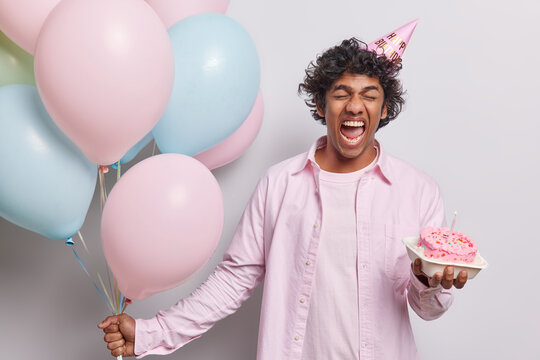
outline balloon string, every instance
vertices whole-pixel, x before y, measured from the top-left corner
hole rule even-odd
[[[112,293],[114,308],[115,314],[117,310],[116,287],[116,282],[113,276],[113,288]]]
[[[115,281],[117,288],[117,299],[118,303],[117,304],[118,308],[117,306],[118,314],[122,313],[121,312],[121,293],[118,287],[118,284],[116,282],[116,278]]]
[[[121,290],[119,290],[119,306],[118,310],[120,315],[124,310],[125,298]]]
[[[106,198],[105,200],[104,186],[103,182],[104,182],[103,170],[101,166],[99,168],[99,177],[100,187],[101,205],[101,209],[103,210],[105,204]]]
[[[123,314],[128,305],[127,301],[126,303],[125,300],[127,298],[123,297],[122,302],[122,309],[121,314]]]
[[[105,174],[108,173],[109,170],[107,166],[102,166],[103,172],[102,170],[103,178],[103,187],[105,202],[107,201],[108,197],[106,185],[105,180]]]
[[[120,290],[118,290],[118,314],[120,314],[122,310],[122,298],[123,296]]]
[[[107,297],[109,301],[108,305],[112,312],[112,302],[105,286],[102,280],[101,275],[98,270],[96,272],[97,276],[101,284],[103,292],[104,292]],[[81,231],[78,231],[79,238],[81,239],[81,243],[82,243],[89,258],[91,264],[93,264],[94,263],[93,258],[89,251],[87,246],[82,235]],[[78,262],[83,266],[84,270],[85,268],[81,261]],[[79,259],[81,257],[77,256],[78,260]],[[87,275],[89,275],[87,271]]]
[[[105,203],[107,199],[106,189],[104,185],[104,175],[105,171],[104,170],[108,168],[105,166],[99,166],[99,179],[100,183],[101,201],[101,206],[102,212],[105,205]],[[111,275],[109,270],[108,263],[106,267],[107,271],[107,277],[108,287],[112,296],[114,293],[113,288],[111,282]]]
[[[117,282],[115,278],[113,279],[114,293],[114,297],[115,303],[114,301],[115,306],[115,310],[118,314],[120,312],[119,303],[119,296]]]
[[[89,256],[91,255],[89,251],[82,235],[80,231],[78,231],[78,235],[84,247],[86,252]]]
[[[106,187],[105,185],[104,174],[108,172],[109,170],[107,166],[102,165],[100,166],[99,167],[99,173],[100,185],[102,200],[102,205],[104,205],[108,197]]]
[[[106,267],[107,271],[107,279],[110,291],[111,291],[111,297],[113,293],[113,288],[111,282],[111,276],[110,271],[108,265],[108,263]]]
[[[74,249],[72,249],[75,256],[82,268],[87,275],[88,276],[90,277],[89,273],[82,261]]]
[[[156,151],[156,143],[155,138],[153,142],[153,147],[152,156],[154,156]]]
[[[114,309],[113,311],[114,306],[112,301],[108,293],[102,278],[99,272],[97,272],[97,275],[100,283],[103,289],[105,294],[111,305],[111,310],[113,313],[114,315]]]
[[[73,247],[72,250],[74,254],[80,265],[89,278],[109,309],[113,314],[114,312],[110,303],[108,302],[107,301],[105,297],[99,288],[96,284],[92,279],[87,269],[82,261],[82,260],[77,253]]]
[[[117,163],[117,180],[116,178],[117,182],[120,178],[121,174],[121,163],[119,160]]]
[[[105,286],[102,277],[98,272],[98,277],[101,284],[107,297],[111,303],[111,307],[115,309],[113,313],[117,314],[121,314],[121,303],[120,294],[117,283],[116,278],[112,277],[107,263],[106,267],[107,271],[107,278],[110,292],[112,293],[110,297]],[[108,172],[108,168],[105,166],[99,166],[100,181],[101,201],[101,205],[102,211],[104,207],[108,197],[104,179],[104,174]],[[121,163],[119,160],[116,165],[117,165],[117,182],[121,175]],[[112,284],[111,283],[111,278],[113,279]]]

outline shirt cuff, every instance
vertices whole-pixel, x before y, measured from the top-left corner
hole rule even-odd
[[[200,337],[202,335],[197,335],[190,337],[183,336],[175,332],[164,329],[157,316],[150,319],[136,319],[134,353],[138,359],[139,359],[147,355],[166,355],[171,353],[191,341]]]
[[[411,268],[411,280],[409,289],[409,293],[412,293],[413,297],[416,301],[418,305],[422,306],[435,307],[447,307],[451,304],[452,296],[452,290],[443,288],[441,284],[440,284],[435,287],[431,287],[427,286],[414,275]]]
[[[153,349],[158,346],[161,342],[163,338],[163,331],[156,317],[149,319],[136,319],[135,331],[135,335],[134,352],[138,359],[145,356],[148,351]]]
[[[419,291],[421,291],[431,289],[435,289],[442,288],[442,286],[440,284],[438,287],[432,288],[428,286],[426,286],[413,272],[411,268],[410,272],[411,284],[413,288]]]
[[[441,316],[451,305],[453,298],[451,289],[444,289],[440,284],[436,287],[429,287],[424,284],[415,276],[411,269],[411,278],[408,291],[409,303],[420,317],[426,320],[432,320]]]

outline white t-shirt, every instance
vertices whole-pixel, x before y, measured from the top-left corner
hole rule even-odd
[[[370,165],[358,171],[350,173],[332,173],[320,169],[320,194],[322,201],[322,220],[321,235],[314,286],[313,286],[302,355],[303,360],[358,359],[359,353],[359,330],[357,256],[356,193],[361,176],[376,164],[377,157]],[[333,333],[328,333],[326,329],[338,329]]]

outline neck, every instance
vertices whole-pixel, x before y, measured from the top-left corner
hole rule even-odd
[[[325,171],[337,173],[348,173],[360,170],[370,165],[375,159],[377,155],[377,151],[375,147],[371,146],[358,156],[354,158],[347,158],[340,155],[339,153],[331,151],[330,147],[327,145],[326,147],[316,150],[315,155],[315,160],[321,169]]]

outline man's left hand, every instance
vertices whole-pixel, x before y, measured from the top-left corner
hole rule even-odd
[[[421,281],[428,286],[433,288],[439,285],[446,289],[449,289],[453,286],[458,289],[463,288],[467,282],[468,274],[466,270],[462,270],[454,280],[454,267],[450,265],[446,266],[443,272],[436,272],[432,277],[428,277],[427,275],[422,272],[422,262],[420,258],[417,258],[412,264],[412,270],[415,276]]]

